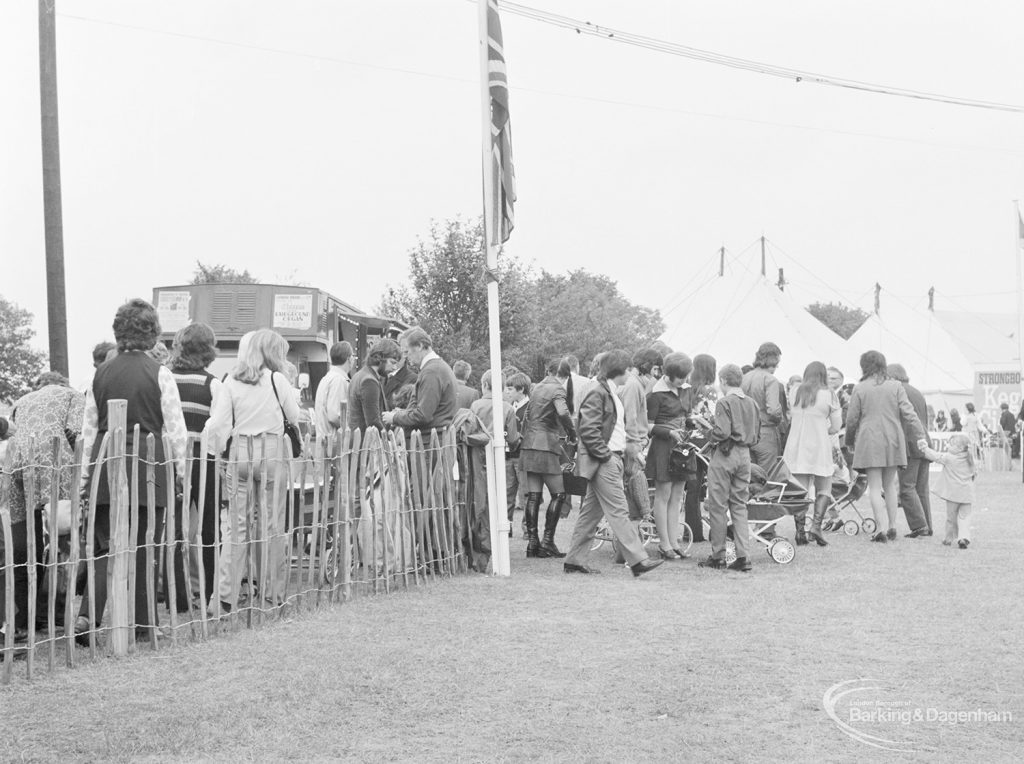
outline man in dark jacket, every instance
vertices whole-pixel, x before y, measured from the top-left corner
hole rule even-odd
[[[917,437],[911,429],[904,425],[906,441],[907,467],[899,471],[899,501],[903,508],[910,532],[906,535],[910,538],[926,537],[933,535],[929,493],[929,463],[917,443]],[[902,384],[919,420],[923,423],[927,422],[927,405],[922,393],[910,384],[906,370],[899,364],[889,364],[887,368],[888,375]]]
[[[629,520],[624,485],[623,463],[627,441],[623,405],[616,394],[617,387],[624,384],[630,359],[624,351],[609,351],[602,360],[597,384],[592,387],[581,403],[578,428],[579,448],[577,464],[578,474],[590,481],[573,533],[570,549],[564,563],[564,572],[590,574],[600,572],[584,564],[602,515],[606,518],[621,547],[634,576],[640,576],[664,562],[648,558],[635,527]]]
[[[422,430],[429,438],[431,430],[441,429],[450,426],[458,409],[456,394],[456,379],[450,366],[433,351],[431,337],[421,327],[411,327],[399,339],[408,346],[408,361],[420,367],[415,384],[416,400],[412,407],[385,413],[382,417],[385,425],[394,425]]]

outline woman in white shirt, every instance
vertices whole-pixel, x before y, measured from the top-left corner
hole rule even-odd
[[[276,332],[262,329],[245,334],[239,344],[238,362],[223,384],[220,395],[213,404],[208,425],[210,447],[220,453],[230,443],[228,458],[228,492],[230,505],[222,520],[222,543],[216,596],[222,612],[230,612],[237,604],[251,524],[256,523],[256,537],[251,549],[263,600],[275,606],[282,604],[288,572],[287,547],[284,518],[288,485],[288,460],[292,457],[290,441],[284,435],[284,419],[297,425],[299,413],[292,387],[284,373],[288,343]],[[251,500],[253,516],[246,515]],[[216,611],[215,602],[211,601],[211,611]]]

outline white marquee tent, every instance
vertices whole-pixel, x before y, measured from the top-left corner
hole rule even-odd
[[[816,319],[787,292],[783,291],[760,273],[735,272],[712,276],[691,291],[675,306],[665,312],[666,332],[661,339],[672,349],[690,354],[709,353],[717,359],[719,369],[726,363],[741,365],[752,363],[758,346],[767,340],[778,344],[783,354],[776,375],[784,381],[792,375],[801,375],[809,362],[817,360],[829,365],[837,364],[849,354],[842,339]]]

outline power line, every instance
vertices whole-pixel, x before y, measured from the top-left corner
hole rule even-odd
[[[694,60],[786,79],[880,94],[975,108],[1024,113],[1024,106],[952,96],[838,77],[750,60],[614,29],[511,2],[503,2],[500,7],[506,12],[543,23],[608,40]]]
[[[595,103],[692,116],[709,119],[856,137],[964,151],[980,151],[1017,156],[1024,155],[1024,151],[1012,148],[948,143],[882,134],[784,122],[680,108],[661,104],[648,104],[587,95],[520,86],[510,86],[511,91],[567,98]],[[245,43],[201,35],[177,32],[72,14],[58,13],[61,18],[116,28],[145,32],[180,39],[192,40],[239,49],[250,50],[322,62],[468,84],[478,87],[479,83],[476,79],[366,62],[287,49]]]

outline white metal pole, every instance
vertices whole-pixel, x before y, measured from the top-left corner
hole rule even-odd
[[[499,576],[511,576],[508,537],[509,526],[506,504],[504,415],[500,343],[499,298],[497,279],[497,243],[500,212],[495,212],[493,148],[491,124],[491,103],[489,83],[488,28],[488,0],[478,0],[479,16],[479,38],[481,69],[482,139],[482,158],[484,207],[483,226],[487,267],[489,275],[487,286],[493,413],[492,437],[490,446],[493,455],[488,466],[488,502],[493,574]]]

